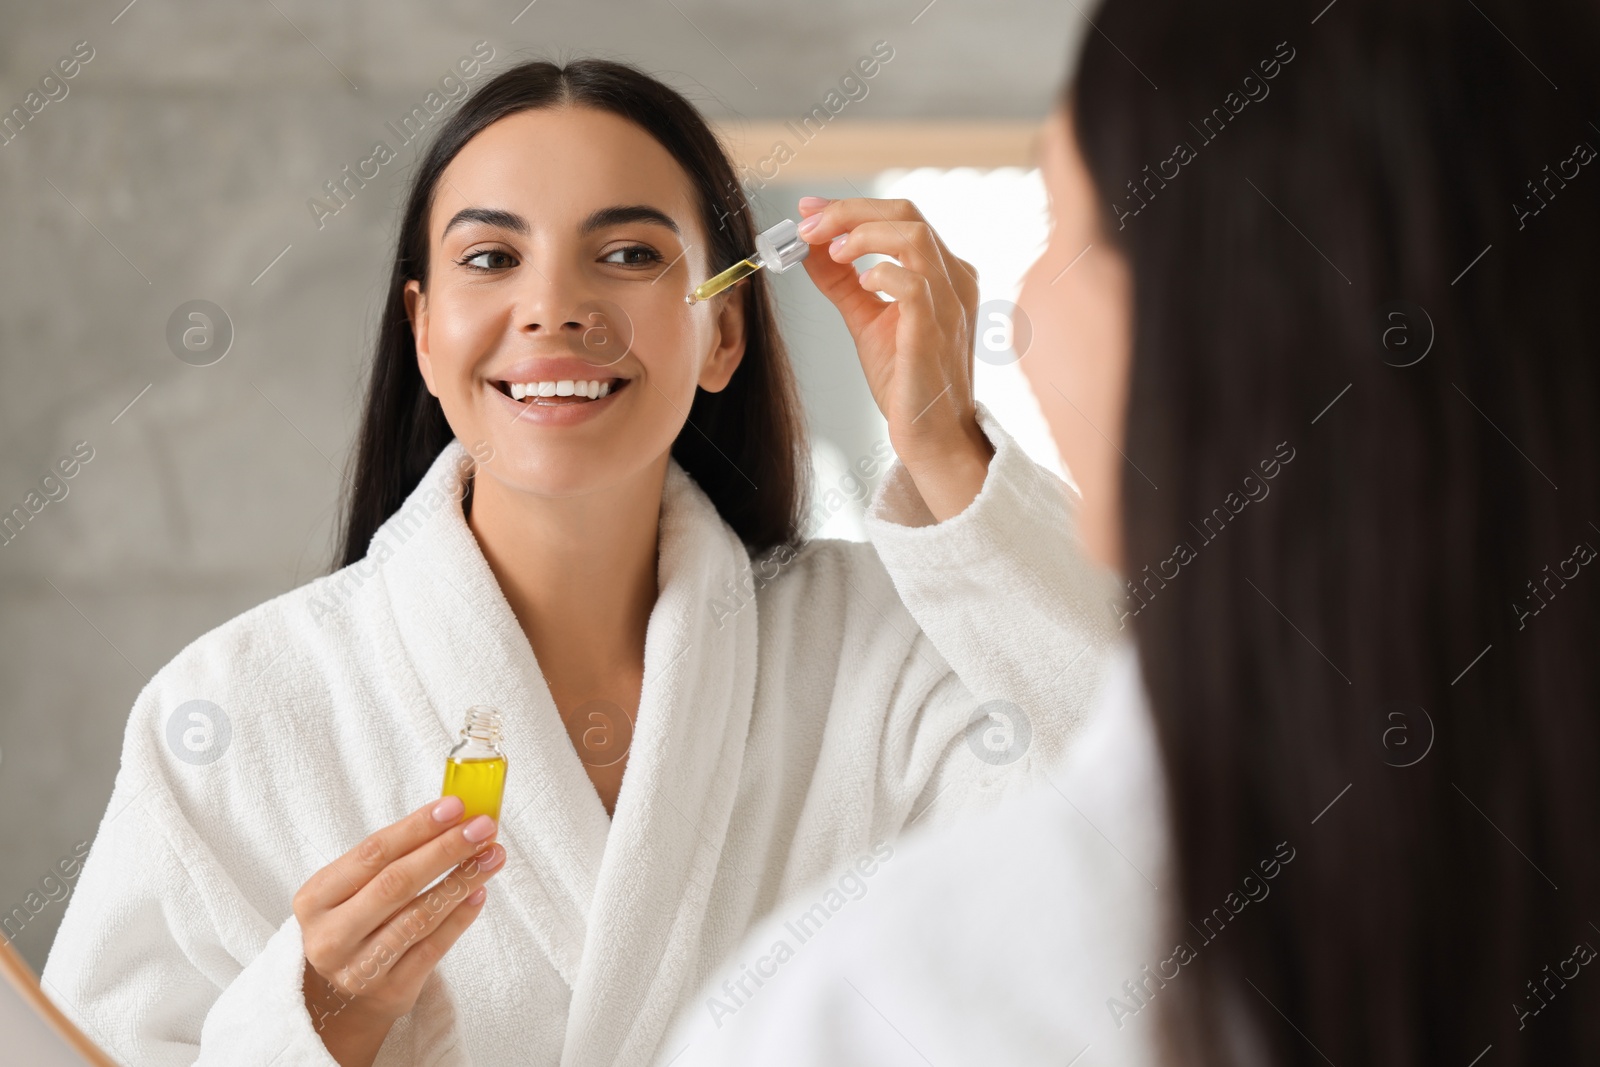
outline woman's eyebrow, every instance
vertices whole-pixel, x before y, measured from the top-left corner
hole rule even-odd
[[[502,209],[470,207],[461,210],[454,215],[441,233],[442,240],[453,228],[473,222],[480,222],[517,233],[526,236],[530,231],[530,227],[526,219],[516,213]]]
[[[593,212],[582,224],[579,232],[588,233],[614,225],[639,222],[652,223],[666,227],[676,235],[681,235],[679,226],[671,217],[664,212],[648,205],[637,204],[606,207]]]
[[[596,210],[585,219],[579,232],[588,233],[611,226],[635,222],[654,223],[668,228],[675,234],[681,234],[679,226],[669,215],[655,207],[640,205],[617,205]],[[503,209],[469,207],[461,210],[454,215],[441,233],[441,239],[457,226],[477,222],[501,228],[525,236],[532,230],[526,219],[520,215]]]

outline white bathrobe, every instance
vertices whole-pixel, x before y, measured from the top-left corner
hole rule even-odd
[[[1131,641],[1112,654],[1092,722],[1059,768],[1042,768],[1038,784],[962,825],[925,830],[921,824],[895,844],[895,856],[868,883],[866,890],[821,929],[797,931],[793,919],[816,889],[757,925],[680,1014],[660,1048],[658,1067],[912,1067],[994,1064],[1008,1067],[1152,1067],[1160,1062],[1160,1007],[1176,994],[1161,991],[1170,982],[1186,982],[1177,943],[1203,953],[1206,942],[1174,922],[1174,866],[1159,743]],[[1233,1064],[1265,1064],[1264,1059],[1235,1055]]]
[[[546,1064],[580,1067],[648,1064],[673,1015],[754,923],[820,877],[881,849],[910,822],[938,823],[1016,790],[1079,734],[1115,633],[1111,579],[1078,551],[1069,489],[1029,459],[980,404],[979,423],[997,450],[979,495],[961,514],[935,524],[902,465],[893,465],[868,512],[869,544],[814,540],[769,581],[752,574],[748,551],[675,461],[666,476],[659,531],[658,598],[647,624],[643,692],[615,816],[608,819],[554,705],[533,653],[460,511],[461,443],[451,442],[401,509],[377,532],[365,561],[271,600],[199,638],[156,675],[131,711],[113,793],[42,976],[46,994],[115,1056],[140,1067],[199,1063],[214,1067],[333,1067],[302,1001],[303,947],[291,897],[317,869],[439,794],[445,757],[471,704],[501,709],[509,772],[498,839],[509,855],[480,916],[439,964],[379,1052],[377,1067]]]

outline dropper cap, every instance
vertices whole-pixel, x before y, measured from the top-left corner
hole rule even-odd
[[[799,237],[797,222],[791,219],[785,219],[757,235],[756,241],[756,258],[764,268],[777,273],[782,273],[807,258],[811,246]]]

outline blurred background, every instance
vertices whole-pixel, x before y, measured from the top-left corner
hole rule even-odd
[[[1061,470],[1010,340],[1007,304],[1045,237],[1044,194],[1032,162],[1034,130],[1051,107],[1087,18],[1070,0],[887,0],[857,4],[687,0],[443,2],[284,0],[0,3],[0,517],[11,516],[0,541],[0,909],[5,938],[41,970],[71,887],[54,872],[94,836],[113,784],[129,708],[149,677],[194,638],[246,609],[327,572],[398,211],[419,150],[450,108],[440,84],[462,59],[487,55],[487,76],[527,59],[600,56],[634,63],[681,90],[713,120],[742,170],[761,227],[794,216],[799,195],[905,197],[915,200],[955,253],[978,266],[983,295],[977,393],[1037,460]],[[808,414],[817,495],[887,436],[839,317],[799,270],[774,279]],[[861,538],[861,502],[851,501],[815,533]],[[168,325],[189,326],[190,301],[205,301],[209,331],[186,350]],[[395,153],[373,178],[329,192],[382,144]],[[50,477],[63,459],[78,463],[72,478]]]

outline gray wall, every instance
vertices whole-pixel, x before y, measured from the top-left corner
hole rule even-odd
[[[577,3],[549,0],[480,3],[287,0],[235,4],[150,0],[46,4],[0,1],[0,109],[9,112],[81,40],[95,55],[0,153],[0,512],[20,504],[81,440],[94,454],[0,553],[0,909],[22,904],[77,842],[92,837],[109,795],[128,709],[145,680],[199,633],[326,570],[361,381],[411,147],[319,231],[305,203],[345,166],[367,157],[388,131],[480,39],[495,47],[494,72],[523,57],[599,54],[634,62],[666,78],[716,117],[791,118],[808,111],[875,40],[889,40],[897,54],[850,118],[1039,118],[1047,111],[1083,19],[1067,4],[954,0],[883,3]],[[854,457],[872,443],[875,414],[842,325],[810,287],[780,285],[814,431]],[[225,359],[201,368],[177,360],[164,338],[173,309],[194,298],[221,305],[236,333]],[[14,939],[35,969],[42,967],[63,906],[51,901]],[[848,196],[848,188],[769,186],[759,211],[780,218],[802,191]]]

